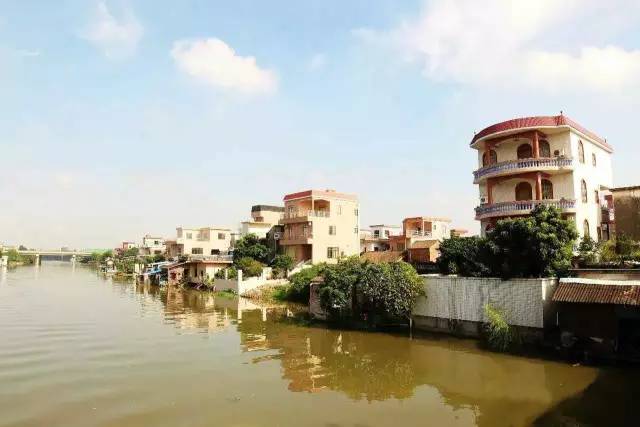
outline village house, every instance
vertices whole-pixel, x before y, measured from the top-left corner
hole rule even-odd
[[[390,236],[399,236],[402,232],[401,226],[380,224],[378,225],[372,225],[367,229],[360,231],[360,253],[379,251],[386,251],[390,249],[389,240]]]
[[[480,204],[475,210],[476,218],[480,222],[482,234],[491,229],[500,218],[526,216],[540,203],[559,208],[565,217],[575,221],[580,237],[589,236],[597,240],[602,237],[602,213],[603,195],[612,185],[611,155],[613,151],[607,141],[560,113],[556,116],[543,116],[519,118],[492,125],[475,134],[470,144],[471,148],[477,150],[479,168],[474,173],[474,183],[479,186]]]
[[[451,220],[447,218],[427,217],[410,217],[403,220],[402,234],[398,236],[389,236],[390,249],[393,251],[406,251],[407,255],[407,261],[423,263],[434,262],[439,256],[439,245],[442,240],[450,237],[450,226]]]
[[[140,247],[140,251],[142,255],[155,255],[164,254],[166,250],[165,239],[161,237],[157,237],[148,234],[143,237],[142,242],[142,246]]]
[[[313,263],[328,262],[335,263],[339,258],[359,254],[360,250],[359,225],[359,205],[357,195],[341,193],[331,190],[308,190],[300,192],[289,194],[284,197],[285,211],[280,223],[283,227],[283,234],[279,242],[284,252],[289,255],[297,262],[309,262]]]
[[[166,245],[167,255],[170,257],[175,257],[183,255],[192,256],[216,255],[227,254],[231,247],[231,230],[228,228],[212,227],[189,228],[177,227],[177,238],[174,240],[166,240]]]
[[[612,197],[613,217],[611,221],[614,230],[611,232],[617,235],[624,235],[636,241],[640,241],[640,186],[633,186],[629,187],[611,188]]]
[[[242,221],[240,234],[243,236],[249,234],[254,234],[262,239],[267,238],[267,236],[274,226],[278,226],[284,214],[284,207],[280,206],[260,205],[254,205],[251,209],[251,221]]]

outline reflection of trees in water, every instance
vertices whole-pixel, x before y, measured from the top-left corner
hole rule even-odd
[[[339,331],[330,329],[301,327],[290,322],[275,322],[270,318],[268,322],[263,322],[259,311],[243,314],[243,322],[237,326],[241,334],[241,343],[246,351],[267,350],[277,350],[276,354],[255,357],[254,363],[275,359],[280,360],[283,372],[283,378],[289,380],[289,390],[315,392],[324,389],[334,390],[343,392],[353,399],[382,400],[390,398],[410,398],[416,385],[413,367],[409,360],[410,354],[410,340],[383,334],[372,334],[354,331]]]

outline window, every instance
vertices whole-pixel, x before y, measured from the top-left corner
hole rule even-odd
[[[539,151],[540,157],[547,157],[545,158],[551,157],[551,151],[549,142],[545,140],[541,140],[540,142],[539,140]]]
[[[595,153],[592,153],[592,166],[595,167],[597,166],[597,162],[596,155]]]
[[[553,199],[553,185],[551,181],[546,179],[541,180],[542,188],[542,199]]]
[[[342,205],[338,205],[337,210],[337,214],[340,215],[342,214]]]
[[[584,148],[583,142],[580,140],[578,143],[578,154],[579,162],[584,164],[585,163]]]
[[[192,239],[192,233],[186,233],[186,239]]]
[[[594,190],[594,200],[597,205],[599,202],[599,192],[598,190]]]
[[[201,255],[203,254],[203,250],[202,248],[198,248],[194,247],[193,249],[192,247],[191,253],[195,255]]]
[[[354,213],[356,217],[357,216],[359,215],[359,211],[356,207],[356,209],[354,209]]]
[[[221,240],[225,240],[226,236],[226,234],[224,233],[218,233],[218,239]]]
[[[521,182],[516,185],[515,191],[515,195],[516,201],[525,201],[532,200],[533,196],[533,193],[531,184],[527,182]]]
[[[329,228],[329,235],[336,235],[336,226],[334,225],[330,225]]]
[[[331,259],[335,259],[338,258],[339,252],[339,248],[337,247],[328,247],[327,250],[327,258]]]
[[[388,237],[390,236],[390,232],[389,230],[385,230],[384,235],[386,236],[384,237]]]
[[[358,234],[358,227],[356,227],[358,226],[354,227],[354,234]]]
[[[373,234],[375,238],[379,238],[380,236],[380,230],[374,230]]]
[[[590,236],[589,222],[585,219],[583,223],[583,238],[589,238]]]
[[[220,250],[218,249],[211,249],[211,255],[218,255],[220,254]]]
[[[532,148],[530,144],[521,144],[517,149],[517,158],[520,159],[525,159],[532,158]]]
[[[583,203],[587,203],[588,202],[587,185],[584,179],[581,182],[581,198]]]

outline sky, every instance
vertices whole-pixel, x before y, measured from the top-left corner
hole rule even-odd
[[[382,223],[399,224],[405,216],[450,216],[454,226],[478,232],[473,209],[480,201],[471,176],[478,160],[469,146],[473,133],[493,123],[521,116],[565,114],[604,137],[614,146],[614,186],[640,184],[640,147],[634,127],[640,107],[640,2],[627,0],[519,0],[431,0],[216,1],[212,0],[62,0],[54,2],[0,0],[0,242],[43,248],[66,246],[77,248],[112,247],[124,240],[139,241],[145,233],[175,236],[175,226],[236,226],[249,217],[251,204],[281,204],[284,194],[312,188],[358,193],[362,226]]]

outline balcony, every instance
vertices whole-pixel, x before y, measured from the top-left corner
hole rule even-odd
[[[285,233],[279,241],[280,245],[291,245],[312,244],[313,234],[314,233],[308,232],[304,233],[300,233],[294,234]]]
[[[407,229],[406,236],[406,237],[410,238],[414,238],[418,239],[423,238],[432,238],[432,232],[430,231],[409,230],[408,230]]]
[[[476,220],[481,220],[496,217],[503,217],[524,215],[528,215],[537,205],[541,204],[558,208],[564,213],[570,213],[575,212],[576,200],[570,199],[552,199],[548,200],[540,200],[518,201],[502,202],[490,204],[483,204],[475,209],[476,215]]]
[[[555,157],[553,158],[535,158],[519,159],[496,163],[483,167],[474,172],[474,183],[477,184],[487,178],[534,171],[560,171],[573,169],[573,158]]]
[[[300,210],[298,211],[286,212],[283,217],[280,221],[280,224],[286,224],[300,222],[306,222],[310,221],[315,218],[330,218],[330,211],[320,210]]]
[[[198,261],[227,263],[231,263],[233,260],[233,255],[228,254],[212,255],[190,254],[188,259],[191,261]]]

